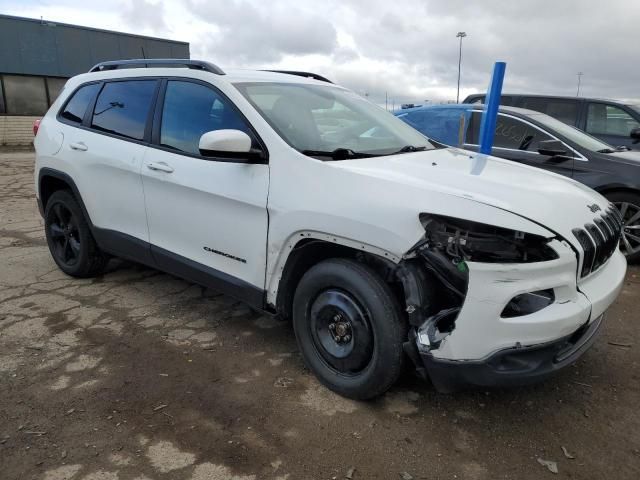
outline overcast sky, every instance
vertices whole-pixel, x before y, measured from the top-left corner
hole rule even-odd
[[[583,72],[581,95],[640,100],[640,63],[638,53],[640,42],[640,2],[633,0],[480,0],[115,0],[0,0],[0,13],[30,17],[187,41],[191,44],[191,57],[213,61],[223,67],[297,69],[315,71],[380,103],[384,103],[385,91],[396,103],[455,100],[458,62],[458,30],[467,32],[463,45],[461,97],[486,90],[494,61],[507,61],[507,72],[503,92],[576,95],[577,72]]]

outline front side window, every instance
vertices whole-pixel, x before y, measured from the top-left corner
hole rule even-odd
[[[555,118],[568,125],[576,125],[578,110],[578,103],[571,101],[551,100],[548,104],[546,113],[550,116]]]
[[[223,129],[232,129],[245,131],[253,140],[254,136],[247,124],[234,107],[230,105],[228,100],[223,97],[211,88],[197,83],[181,81],[168,81],[163,107],[160,137],[160,142],[162,146],[183,152],[194,154],[199,154],[199,139],[206,132]]]
[[[536,115],[535,120],[551,131],[566,138],[579,146],[588,150],[599,152],[615,149],[613,147],[592,136],[585,133],[585,132],[574,127],[566,124],[552,117],[545,115]]]
[[[537,152],[539,141],[552,140],[552,137],[535,127],[519,120],[505,115],[499,114],[497,120],[493,147],[505,148],[515,150],[520,150],[533,152]],[[480,112],[473,112],[466,135],[466,143],[474,145],[479,145],[479,135],[482,113]]]
[[[156,86],[156,80],[141,80],[139,81],[121,81],[106,83],[99,95],[94,110],[91,125],[94,129],[137,140],[143,140],[147,121],[151,107]]]
[[[628,137],[632,129],[640,128],[640,123],[634,119],[631,115],[621,108],[613,105],[601,103],[592,103],[588,105],[587,126],[587,132],[596,135],[611,135]]]
[[[329,152],[344,151],[351,152],[355,155],[376,156],[397,153],[401,150],[428,149],[434,148],[427,138],[390,113],[349,91],[332,86],[291,83],[243,83],[235,85],[240,91],[279,135],[290,145],[303,153],[313,156],[327,156]]]
[[[85,85],[76,91],[68,102],[63,110],[60,114],[61,117],[71,122],[81,124],[88,106],[90,105],[99,89],[100,84],[95,84]]]

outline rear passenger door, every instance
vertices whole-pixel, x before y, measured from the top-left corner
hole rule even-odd
[[[69,162],[68,171],[76,183],[93,224],[98,242],[107,243],[111,252],[127,257],[135,256],[123,245],[148,241],[148,234],[140,174],[143,156],[146,149],[145,143],[149,138],[154,99],[157,94],[158,81],[154,79],[126,80],[94,83],[80,88],[70,99],[58,118],[63,123],[64,142],[60,156]]]
[[[153,146],[146,152],[142,173],[151,247],[156,263],[162,268],[202,284],[210,286],[254,304],[261,305],[265,277],[268,218],[266,209],[269,180],[269,166],[265,164],[248,163],[246,159],[202,156],[198,148],[200,138],[205,132],[222,129],[242,130],[252,138],[255,150],[263,148],[247,121],[232,102],[210,84],[186,79],[169,79],[164,82],[154,121]]]
[[[574,162],[573,151],[567,146],[568,155],[564,156],[554,156],[544,155],[538,152],[539,144],[542,141],[555,139],[551,135],[530,123],[510,115],[499,113],[497,120],[492,155],[498,157],[540,168],[570,177],[573,175]],[[467,147],[477,150],[482,112],[474,111],[472,115],[466,136]]]
[[[640,148],[640,144],[634,144],[630,136],[631,129],[640,128],[640,123],[631,112],[619,106],[602,102],[590,102],[587,107],[587,111],[586,132],[596,137],[613,146],[625,146],[636,149]]]

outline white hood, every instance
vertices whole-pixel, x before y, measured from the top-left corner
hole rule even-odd
[[[400,197],[406,192],[417,188],[430,193],[436,192],[479,202],[516,214],[546,228],[575,244],[572,229],[591,223],[609,207],[609,202],[602,196],[584,185],[562,176],[513,162],[462,150],[450,148],[431,151],[408,153],[399,155],[333,162],[343,168],[357,174],[382,180]],[[431,213],[442,213],[426,207],[423,211]],[[595,204],[601,209],[596,213],[592,212]],[[469,212],[468,220],[474,220],[473,212]]]

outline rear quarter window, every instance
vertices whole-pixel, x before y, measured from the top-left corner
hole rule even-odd
[[[67,102],[65,106],[60,113],[60,117],[70,122],[80,124],[82,123],[85,114],[88,107],[92,102],[99,89],[100,84],[95,84],[85,85],[76,91]]]

